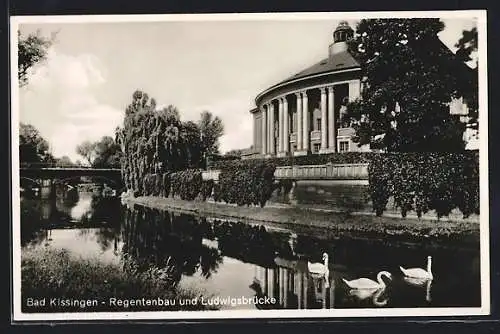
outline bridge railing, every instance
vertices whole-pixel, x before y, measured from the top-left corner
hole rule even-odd
[[[86,168],[90,169],[93,167],[89,166],[86,166],[70,164],[52,163],[21,163],[19,168]]]

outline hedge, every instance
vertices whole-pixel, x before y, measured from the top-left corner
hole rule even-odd
[[[409,211],[414,210],[419,218],[428,211],[435,210],[439,218],[450,214],[453,209],[460,209],[465,219],[474,213],[479,214],[479,151],[467,151],[460,153],[387,153],[357,152],[299,157],[295,158],[296,164],[345,163],[369,162],[369,192],[376,215],[382,215],[391,196],[404,218]],[[239,160],[225,161],[219,176],[219,182],[215,183],[211,180],[202,180],[201,170],[191,169],[169,174],[157,175],[146,175],[141,186],[143,194],[157,196],[178,196],[184,200],[193,200],[199,196],[204,200],[211,197],[217,202],[222,201],[239,205],[260,205],[262,208],[269,199],[276,187],[274,176],[276,166],[290,164],[290,158],[273,158],[269,159]]]
[[[379,217],[386,208],[389,197],[393,197],[396,205],[400,208],[402,216],[406,218],[407,212],[412,210],[416,211],[418,217],[427,212],[433,210],[437,213],[438,218],[449,215],[453,209],[459,209],[465,219],[474,213],[479,214],[479,158],[478,151],[468,151],[461,153],[407,153],[381,154],[374,157],[369,165],[369,190],[372,200],[374,210]]]
[[[202,177],[201,170],[195,169],[189,169],[177,172],[170,174],[171,190],[172,197],[177,195],[183,200],[193,200],[197,197],[201,190],[202,186]]]
[[[262,208],[270,197],[275,188],[274,179],[275,166],[272,161],[252,160],[243,160],[229,164],[223,169],[219,175],[219,183],[214,189],[214,198],[217,202],[221,200],[230,203],[234,203],[238,205],[260,205]]]
[[[371,161],[374,156],[380,155],[380,153],[370,152],[347,152],[343,153],[317,154],[303,156],[291,157],[278,157],[255,159],[241,160],[237,160],[209,161],[208,166],[211,169],[221,170],[228,169],[233,169],[237,166],[248,163],[249,161],[256,162],[254,161],[270,163],[276,166],[305,165],[320,165],[329,163],[336,164],[363,163],[367,163]]]

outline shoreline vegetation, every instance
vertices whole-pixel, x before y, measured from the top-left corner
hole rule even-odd
[[[405,218],[359,214],[335,212],[323,210],[315,210],[282,205],[278,206],[254,207],[244,207],[221,203],[203,201],[199,200],[189,201],[179,199],[150,196],[143,196],[139,197],[129,197],[123,202],[161,210],[204,216],[208,218],[219,218],[239,221],[251,224],[262,224],[271,228],[288,229],[298,232],[306,232],[336,238],[342,238],[363,239],[373,241],[402,243],[421,248],[425,244],[431,247],[451,247],[479,249],[480,225],[478,221],[461,219],[453,220],[449,219],[445,221],[441,220]]]
[[[179,287],[176,281],[168,273],[168,267],[162,268],[152,267],[145,270],[140,270],[136,263],[127,257],[122,258],[120,263],[104,263],[95,258],[82,258],[63,249],[53,249],[49,247],[44,249],[23,249],[21,261],[22,312],[32,313],[59,312],[146,311],[173,311],[206,310],[207,308],[199,303],[187,305],[180,302],[202,297],[209,298],[198,291]],[[153,302],[135,307],[124,307],[120,301],[139,300],[164,300],[162,305]]]

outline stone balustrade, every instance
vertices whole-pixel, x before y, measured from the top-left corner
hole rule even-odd
[[[368,163],[360,163],[358,164],[335,164],[313,165],[305,165],[283,166],[277,167],[274,174],[276,179],[315,180],[368,180]],[[219,177],[220,171],[217,170],[202,171],[202,178],[205,180],[211,179],[217,181]]]
[[[367,162],[362,164],[340,164],[310,165],[285,166],[277,167],[274,175],[278,179],[320,179],[343,180],[353,180],[368,179],[368,166]]]

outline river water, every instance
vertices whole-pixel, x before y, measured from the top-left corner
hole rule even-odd
[[[201,291],[205,295],[216,297],[275,297],[276,303],[269,305],[218,305],[221,309],[276,308],[299,309],[328,308],[417,307],[480,307],[480,279],[479,250],[435,248],[427,249],[423,246],[411,246],[392,245],[383,241],[366,241],[348,240],[342,237],[333,239],[320,231],[306,234],[265,225],[244,223],[155,210],[138,206],[130,208],[121,205],[118,199],[96,197],[91,194],[74,194],[56,200],[22,199],[21,235],[23,250],[47,248],[64,249],[81,258],[93,258],[104,263],[119,263],[125,254],[146,266],[162,268],[168,262],[174,269],[175,280],[179,287]],[[392,280],[385,280],[387,287],[378,291],[362,292],[349,289],[343,281],[364,277],[376,280],[377,273],[385,269],[392,274]],[[405,279],[398,266],[425,268],[428,254],[432,256],[434,280],[417,282]],[[315,277],[308,272],[308,262],[321,262],[324,251],[329,255],[329,270],[328,285],[323,277]]]

